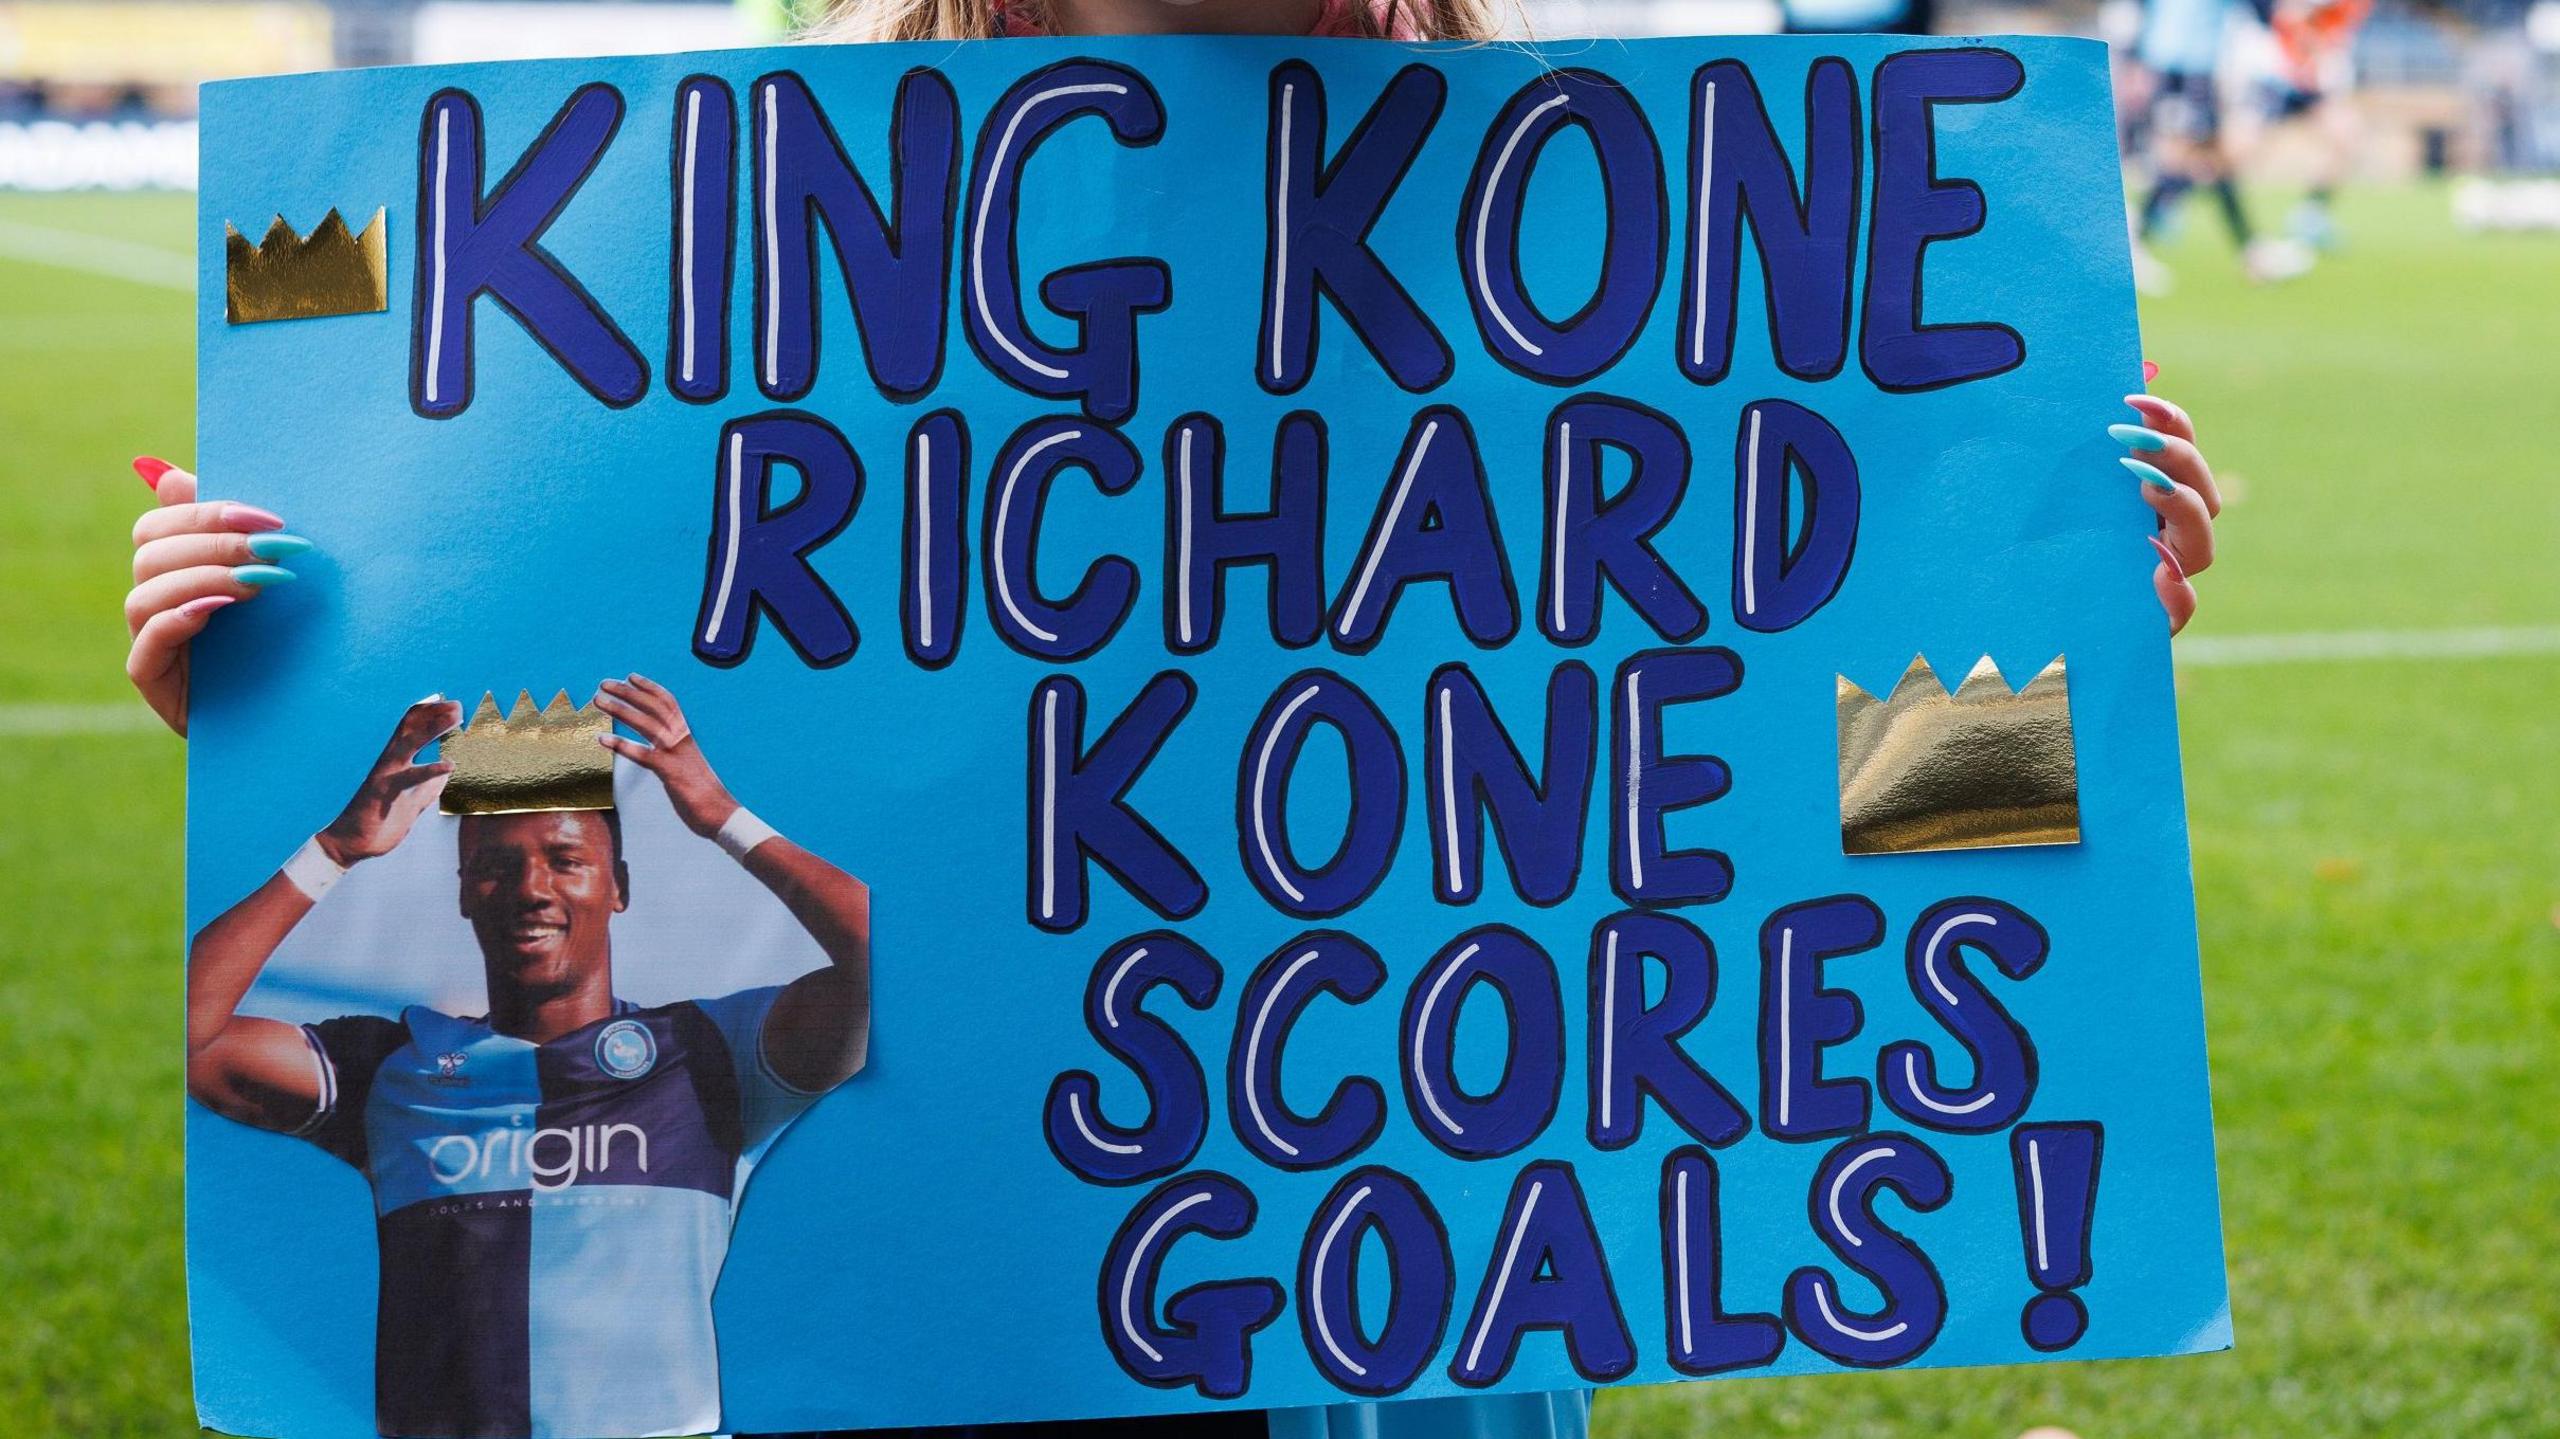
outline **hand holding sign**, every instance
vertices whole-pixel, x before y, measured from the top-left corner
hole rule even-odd
[[[2161,518],[2164,535],[2152,542],[2161,559],[2154,573],[2155,588],[2175,634],[2191,619],[2199,600],[2191,578],[2214,563],[2214,521],[2221,511],[2221,495],[2209,465],[2197,445],[2194,424],[2183,408],[2168,400],[2145,394],[2127,395],[2126,403],[2144,417],[2144,426],[2112,425],[2110,434],[2135,452],[2123,462],[2143,481],[2142,497]]]
[[[144,511],[133,526],[133,586],[124,600],[124,615],[131,637],[126,676],[163,721],[180,735],[186,734],[189,645],[219,610],[295,576],[275,563],[311,550],[308,540],[283,532],[283,519],[253,505],[199,500],[197,477],[160,459],[144,457],[134,460],[134,470],[154,492],[155,506]]]

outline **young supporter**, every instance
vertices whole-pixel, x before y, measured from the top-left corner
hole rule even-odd
[[[1303,34],[1412,40],[1486,40],[1499,32],[1498,0],[837,0],[809,38],[827,42],[987,38],[1050,34]],[[293,578],[289,562],[312,547],[288,531],[288,519],[245,504],[203,498],[197,477],[157,459],[135,462],[158,501],[135,525],[134,586],[126,600],[131,681],[174,731],[186,732],[189,644],[221,611]],[[1191,1439],[1533,1439],[1580,1439],[1588,1430],[1588,1394],[1478,1396],[1136,1421],[993,1426],[979,1432],[1015,1439],[1139,1439],[1156,1434]],[[2133,452],[2123,460],[2162,522],[2152,582],[2173,631],[2186,623],[2198,602],[2190,577],[2211,563],[2217,492],[2186,412],[2166,400],[2138,394],[2126,399],[2142,422],[2107,425],[2110,435]]]

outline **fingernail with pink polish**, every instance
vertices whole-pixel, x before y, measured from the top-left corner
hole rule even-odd
[[[146,485],[156,491],[158,485],[164,476],[175,467],[167,461],[148,456],[136,457],[132,462],[133,469]]]
[[[222,514],[223,522],[237,531],[254,532],[282,529],[284,522],[281,517],[259,507],[235,502],[225,504]]]
[[[2146,536],[2146,540],[2179,579],[2184,580],[2188,579],[2188,575],[2178,557],[2172,549],[2156,537]]]
[[[194,620],[206,616],[221,608],[234,603],[235,597],[226,595],[215,595],[197,598],[182,605],[175,611],[181,619]]]
[[[2143,380],[2147,384],[2155,379],[2159,371],[2157,364],[2146,359],[2142,361]]]

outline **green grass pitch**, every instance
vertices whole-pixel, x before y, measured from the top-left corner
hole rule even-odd
[[[1604,1396],[1604,1436],[1942,1435],[2005,1439],[2036,1423],[2113,1436],[2519,1436],[2560,1432],[2560,655],[2191,667],[2181,680],[2238,1349],[2193,1359],[1689,1385]],[[37,229],[185,251],[192,207],[181,197],[0,197],[0,916],[0,1410],[27,1436],[178,1436],[190,1428],[180,1233],[180,744],[150,729],[64,735],[29,706],[119,702],[127,528],[146,495],[125,466],[136,451],[191,455],[190,308],[180,293],[12,257]],[[2145,316],[2160,389],[2190,406],[2235,494],[2195,635],[2560,624],[2559,238],[2457,236],[2439,190],[2352,193],[2342,211],[2350,247],[2301,283],[2248,288],[2202,215],[2171,256],[2183,284]]]

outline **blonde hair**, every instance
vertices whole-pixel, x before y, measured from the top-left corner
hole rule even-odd
[[[946,40],[991,38],[997,34],[995,0],[830,0],[823,17],[807,31],[806,38],[831,41]],[[1382,37],[1401,27],[1423,40],[1489,41],[1501,33],[1505,0],[1380,0],[1355,6],[1355,23],[1373,37]],[[1026,14],[1045,20],[1047,7],[1043,0],[1010,0]]]

